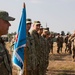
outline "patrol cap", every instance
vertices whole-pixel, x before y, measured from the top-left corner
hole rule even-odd
[[[43,29],[50,31],[49,30],[49,28],[47,27]]]
[[[43,32],[47,33],[48,31],[48,30],[44,28],[43,31]]]
[[[44,29],[44,30],[42,31],[47,32],[49,31]]]
[[[44,29],[43,32],[47,34],[45,35],[49,35],[50,33],[48,30]]]
[[[4,11],[0,11],[0,19],[2,19],[8,21],[14,21],[16,19],[14,18],[10,16],[9,16],[8,12]]]
[[[31,19],[27,18],[29,19],[26,19],[26,24],[30,23],[31,25],[31,22],[32,24]]]
[[[34,21],[34,25],[41,25],[40,21]]]

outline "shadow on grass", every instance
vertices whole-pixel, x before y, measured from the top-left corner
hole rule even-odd
[[[66,73],[58,73],[60,74],[56,74],[59,75],[69,75]]]
[[[61,60],[59,61],[65,61],[65,59],[64,58],[68,56],[72,56],[70,54],[66,54],[64,53],[62,54],[54,54],[50,55],[49,60],[59,60],[57,61]]]

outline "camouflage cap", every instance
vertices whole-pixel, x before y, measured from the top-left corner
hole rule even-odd
[[[0,11],[0,18],[7,21],[14,21],[16,19],[12,17],[10,16],[9,16],[8,12],[4,11]]]
[[[42,31],[48,35],[51,33],[47,30],[45,29]]]
[[[31,23],[33,22],[30,21],[32,20],[28,18],[27,20],[26,18],[26,24]]]
[[[34,21],[34,25],[41,25],[40,21]]]
[[[49,31],[45,29],[42,31],[47,32]]]
[[[50,31],[49,30],[49,28],[47,27],[43,29]]]

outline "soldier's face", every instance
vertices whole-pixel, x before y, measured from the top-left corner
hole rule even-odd
[[[31,23],[28,23],[26,26],[26,30],[29,31],[31,27]]]
[[[8,33],[9,27],[10,26],[12,25],[9,23],[9,22],[2,19],[0,19],[0,35],[4,35]]]
[[[43,35],[45,35],[46,37],[46,32],[43,31]]]
[[[34,28],[37,32],[40,28],[40,25],[38,24],[39,25],[34,25]]]
[[[49,38],[49,35],[46,34],[46,38]]]
[[[42,34],[43,33],[43,29],[40,29],[40,33]]]
[[[43,32],[43,29],[39,29],[38,32],[40,34],[44,33]]]

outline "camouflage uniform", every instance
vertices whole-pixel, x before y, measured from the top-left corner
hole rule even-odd
[[[44,75],[46,74],[47,66],[48,68],[49,58],[49,43],[47,38],[43,35],[42,34],[42,38],[43,42],[42,40],[43,44],[43,47],[42,45],[43,51],[43,70],[44,68],[43,72],[44,70]]]
[[[39,44],[40,42],[40,62],[39,66],[40,66],[39,70],[40,74],[38,75],[45,75],[46,73],[46,65],[45,67],[46,63],[46,42],[45,38],[41,36],[43,32],[43,27],[41,26],[39,31],[38,32],[40,40]]]
[[[5,46],[5,44],[1,37],[0,37],[0,75],[12,75],[12,66],[11,66],[11,61],[9,57],[9,55]],[[13,17],[9,16],[9,13],[5,11],[0,11],[0,33],[1,35],[0,36],[7,34],[8,32],[9,27],[11,24],[9,23],[9,21],[14,21],[15,20],[15,18],[13,18]],[[5,27],[3,27],[4,25]],[[2,26],[3,28],[1,28]],[[5,21],[6,21],[6,22]],[[3,26],[2,25],[3,25]],[[5,25],[6,25],[6,26]],[[4,29],[3,29],[4,28]],[[6,29],[5,28],[6,28]],[[8,28],[8,29],[7,28]],[[5,30],[4,29],[5,29]],[[3,30],[3,31],[2,31]]]
[[[31,46],[31,44],[29,40],[30,40],[30,34],[28,33],[26,37],[28,37],[25,39],[27,39],[26,52],[26,60],[25,60],[27,67],[26,65],[27,73],[29,75],[31,75],[31,65],[32,67],[31,59],[32,55],[31,57],[32,52],[30,48]]]
[[[25,54],[24,55],[26,55],[24,56],[25,57],[24,65],[26,65],[26,69],[27,69],[27,75],[34,75],[35,74],[35,69],[36,69],[36,55],[35,54],[37,54],[35,53],[35,44],[34,44],[34,40],[33,37],[30,34],[29,30],[30,30],[30,27],[31,27],[31,23],[33,23],[31,22],[31,19],[28,18],[28,19],[26,19],[26,31],[28,32],[26,33],[26,40],[27,40],[26,47],[25,47]],[[27,63],[25,64],[25,63]],[[24,68],[25,68],[25,67]]]
[[[39,63],[40,67],[40,75],[45,75],[46,71],[46,66],[45,68],[46,62],[46,41],[40,34],[40,65]]]
[[[27,35],[27,40],[26,53],[26,59],[27,71],[27,75],[34,75],[34,71],[36,68],[36,60],[35,51],[34,40],[31,36],[29,32]]]
[[[37,60],[35,48],[35,45],[33,37],[31,36],[30,40],[31,46],[32,55],[31,53],[32,57],[32,61],[31,59],[32,67],[32,75],[36,75],[35,71],[36,73],[37,61]]]
[[[65,49],[65,53],[66,53],[68,46],[68,37],[69,39],[68,34],[65,38],[65,44],[66,48]]]
[[[35,53],[37,61],[36,66],[37,64],[36,71],[36,75],[39,75],[39,69],[40,57],[40,40],[39,35],[36,30],[32,30],[31,33],[32,38],[33,37],[35,45],[35,49],[36,53]]]
[[[46,54],[47,50],[47,43],[46,45],[47,41],[43,36],[42,38],[42,40],[43,44],[42,42],[43,46],[42,45],[43,53],[43,75],[47,74],[46,73],[47,65],[47,52]]]
[[[52,33],[51,35],[48,39],[49,44],[50,52],[53,53],[53,38]]]
[[[71,46],[72,50],[72,57],[74,62],[75,60],[75,36],[72,36],[70,40],[72,43],[72,48]]]
[[[49,62],[49,55],[50,51],[49,42],[48,38],[44,38],[46,39],[46,69],[47,69]]]
[[[63,41],[63,37],[58,36],[57,40],[57,44],[58,50],[57,48],[57,52],[58,54],[60,50],[62,53]]]
[[[11,61],[9,57],[9,55],[6,48],[5,47],[4,41],[0,38],[0,75],[12,75],[12,70]]]

